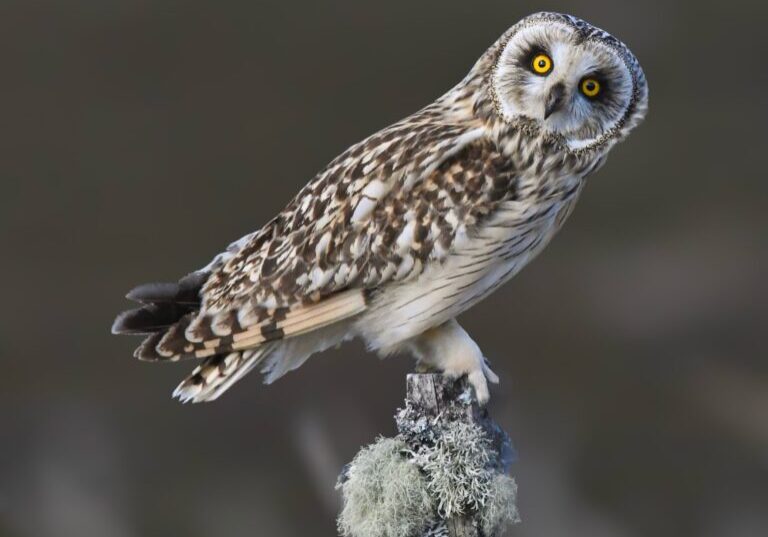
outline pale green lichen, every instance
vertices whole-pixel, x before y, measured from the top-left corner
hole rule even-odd
[[[460,421],[443,422],[436,420],[418,429],[421,442],[409,445],[402,436],[392,439],[382,438],[360,451],[341,478],[340,488],[343,495],[343,508],[338,521],[339,532],[346,537],[418,537],[429,533],[428,529],[442,527],[440,521],[459,515],[472,516],[486,537],[500,536],[511,525],[520,521],[515,502],[517,489],[514,479],[498,472],[494,464],[497,456],[488,435],[477,424]]]
[[[483,508],[479,510],[479,521],[484,535],[490,536],[501,535],[509,527],[520,522],[519,512],[516,506],[517,486],[513,478],[502,474],[497,474],[490,483],[490,490]]]
[[[428,475],[428,488],[436,499],[440,516],[447,518],[456,515],[466,514],[467,510],[478,511],[482,509],[491,493],[491,483],[493,474],[488,467],[492,457],[490,441],[481,428],[475,424],[463,422],[451,422],[441,427],[435,445],[420,452],[416,457],[416,461]]]
[[[343,482],[339,484],[343,497],[343,507],[338,520],[338,527],[341,534],[350,537],[412,537],[421,533],[431,522],[435,509],[424,477],[417,466],[406,458],[407,447],[403,440],[382,438],[373,444],[361,450],[351,463]]]

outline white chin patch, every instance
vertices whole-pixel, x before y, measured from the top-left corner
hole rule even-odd
[[[605,137],[606,136],[602,135],[596,138],[592,138],[581,140],[568,140],[567,144],[570,149],[574,151],[582,150],[601,143],[604,141]]]
[[[580,139],[569,136],[567,129],[560,132],[564,137],[569,148],[574,151],[582,150],[605,143],[608,140],[613,137],[615,130],[620,120],[616,120],[606,125],[603,126],[603,130],[599,135]]]

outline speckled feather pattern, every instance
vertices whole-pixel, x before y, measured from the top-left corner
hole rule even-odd
[[[211,400],[258,363],[272,378],[298,366],[313,352],[350,337],[361,336],[375,349],[394,349],[406,339],[454,317],[497,288],[543,248],[573,208],[585,178],[601,166],[609,149],[637,124],[646,111],[647,91],[641,68],[623,44],[606,33],[570,16],[545,13],[526,18],[503,35],[481,58],[461,83],[426,108],[350,147],[316,175],[278,215],[259,230],[234,243],[189,281],[199,282],[198,303],[176,300],[183,293],[175,288],[138,288],[131,297],[147,304],[117,319],[115,331],[137,333],[148,326],[149,336],[135,353],[144,360],[176,360],[190,356],[207,359],[179,389],[181,398]],[[594,143],[573,148],[561,133],[547,132],[533,116],[506,117],[494,80],[508,42],[523,28],[550,22],[569,26],[581,40],[598,40],[620,57],[632,78],[633,92],[622,116]],[[405,316],[415,302],[424,305],[421,317]],[[188,298],[190,286],[182,280],[180,288]],[[307,344],[284,346],[292,337]],[[325,337],[323,331],[335,327],[334,337]],[[311,334],[320,337],[313,347]],[[391,329],[406,324],[409,329]]]

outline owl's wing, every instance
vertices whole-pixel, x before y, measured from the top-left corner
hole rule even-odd
[[[185,311],[178,322],[148,338],[137,351],[138,357],[151,360],[210,356],[249,348],[312,331],[362,312],[370,293],[384,284],[416,277],[428,263],[439,263],[449,252],[455,240],[509,193],[514,174],[505,158],[501,158],[481,127],[467,128],[465,124],[436,123],[428,109],[349,148],[308,184],[278,216],[257,232],[234,244],[229,252],[217,257],[199,294],[201,301],[199,308]],[[152,303],[145,293],[135,293],[134,297]]]

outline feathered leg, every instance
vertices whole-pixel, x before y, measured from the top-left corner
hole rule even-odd
[[[457,378],[466,374],[470,383],[474,387],[479,404],[485,404],[490,398],[488,381],[495,384],[499,382],[498,376],[491,370],[478,346],[454,318],[442,324],[428,330],[408,341],[408,346],[419,361],[419,367],[435,367],[449,377]]]

